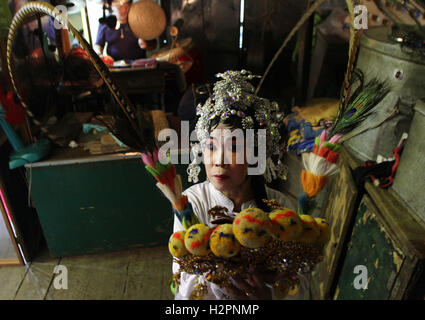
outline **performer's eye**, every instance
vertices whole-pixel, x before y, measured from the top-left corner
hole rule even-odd
[[[231,143],[229,143],[227,148],[229,148],[227,149],[233,153],[237,153],[235,152],[239,151],[238,148],[238,142],[236,138],[237,137],[233,137]]]
[[[207,143],[206,148],[207,146],[207,149],[211,151],[215,151],[216,149],[213,143]]]
[[[233,143],[229,145],[229,150],[234,153],[237,152],[237,145],[235,142],[233,145]]]

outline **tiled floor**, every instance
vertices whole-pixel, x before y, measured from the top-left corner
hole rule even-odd
[[[166,246],[150,248],[101,254],[59,258],[53,258],[46,252],[42,253],[32,262],[27,266],[6,266],[0,267],[0,299],[63,300],[95,300],[99,299],[128,300],[154,300],[173,299],[170,289],[169,283],[172,273],[171,268],[172,258]],[[55,274],[55,266],[65,266],[57,268]]]

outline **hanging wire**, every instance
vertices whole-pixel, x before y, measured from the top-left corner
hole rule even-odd
[[[257,87],[254,94],[258,95],[258,93],[264,81],[273,65],[278,58],[283,50],[292,38],[304,24],[308,19],[326,0],[318,0],[318,1],[311,5],[307,12],[303,15],[299,21],[291,31],[286,38],[283,43],[274,56],[268,66]]]

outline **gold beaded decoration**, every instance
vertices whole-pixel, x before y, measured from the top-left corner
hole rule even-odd
[[[255,249],[242,247],[240,255],[230,258],[223,258],[210,254],[206,256],[187,255],[175,260],[180,266],[180,271],[199,275],[207,273],[206,279],[222,288],[229,287],[233,276],[249,274],[252,267],[264,268],[269,271],[276,273],[279,280],[273,284],[275,291],[286,294],[289,288],[297,286],[299,282],[298,278],[298,274],[311,271],[317,263],[323,259],[323,244],[317,243],[305,243],[293,241],[286,241],[272,240],[263,247]],[[198,283],[193,292],[192,297],[198,299],[205,297],[207,288],[204,283]]]

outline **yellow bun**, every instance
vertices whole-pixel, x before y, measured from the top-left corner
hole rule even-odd
[[[210,246],[211,250],[215,255],[219,257],[223,257],[227,258],[232,257],[238,254],[240,250],[240,243],[237,241],[233,232],[233,228],[232,224],[223,224],[214,229],[210,237]]]
[[[172,234],[169,240],[168,246],[170,252],[173,256],[178,258],[188,254],[188,252],[185,246],[184,239],[186,232],[185,230],[181,230],[183,231],[178,231]]]
[[[320,233],[318,238],[317,241],[322,243],[326,243],[330,240],[331,232],[330,233],[331,230],[329,224],[325,219],[319,218],[315,218],[315,220],[320,229]]]
[[[258,208],[248,208],[241,211],[235,218],[233,225],[233,231],[237,240],[244,246],[250,248],[258,248],[264,246],[270,238],[272,231],[272,227],[271,222],[267,214]]]
[[[299,216],[293,211],[289,209],[283,208],[285,209],[276,209],[270,213],[269,217],[272,222],[273,230],[273,237],[279,240],[284,241],[292,241],[298,239],[303,230],[302,222]]]
[[[320,229],[313,217],[309,215],[300,215],[301,220],[303,225],[303,231],[299,239],[297,240],[304,242],[316,242],[320,234]]]
[[[189,252],[195,255],[205,256],[210,252],[209,239],[211,234],[213,230],[207,226],[203,224],[196,224],[187,229],[184,240],[186,248]]]

